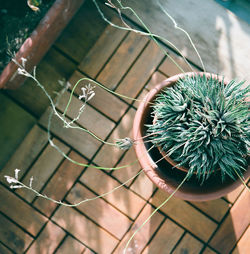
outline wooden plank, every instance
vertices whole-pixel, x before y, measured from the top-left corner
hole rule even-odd
[[[4,187],[0,185],[0,190],[1,202],[0,211],[6,215],[14,221],[19,225],[24,228],[31,234],[34,236],[36,236],[43,226],[47,220],[45,217],[30,206],[19,198],[12,192]]]
[[[35,118],[31,115],[5,95],[0,92],[0,100],[1,104],[0,111],[0,124],[1,122],[0,129],[1,134],[0,137],[0,147],[5,149],[1,149],[0,158],[0,169],[5,165],[19,145],[20,145],[22,141],[29,131],[33,126],[35,122]],[[17,127],[18,124],[18,129]]]
[[[143,250],[147,243],[160,225],[164,218],[163,216],[158,213],[156,213],[142,228],[135,236],[129,245],[126,253],[139,253]],[[146,205],[134,223],[132,227],[116,248],[114,252],[114,254],[118,254],[123,253],[123,251],[127,243],[130,238],[135,232],[151,214],[154,210],[152,206],[148,205]]]
[[[0,231],[0,236],[1,242],[10,248],[13,252],[18,253],[24,253],[24,252],[30,244],[32,242],[33,238],[22,230],[9,220],[1,214],[0,215],[0,226],[1,224]]]
[[[150,243],[145,249],[142,254],[151,254],[149,253],[161,254],[164,249],[164,254],[171,253],[171,251],[174,247],[183,234],[184,230],[168,219],[167,219],[156,234]]]
[[[250,221],[250,212],[249,214],[250,206],[250,195],[246,188],[239,198],[235,203],[231,209],[228,215],[221,225],[209,244],[212,247],[219,252],[229,253],[245,231],[249,225]]]
[[[169,55],[164,61],[159,68],[160,71],[164,73],[167,77],[170,77],[183,72],[188,72],[193,71],[187,64],[182,57],[179,56],[175,54],[170,51],[169,54]],[[193,67],[194,71],[198,71],[198,70]]]
[[[77,209],[83,213],[89,218],[90,218],[103,228],[113,235],[119,239],[121,239],[128,229],[131,224],[131,222],[128,217],[121,213],[116,209],[105,201],[100,198],[95,200],[87,202],[77,207]],[[66,199],[73,204],[77,203],[83,200],[96,197],[96,195],[80,184],[76,184],[72,190],[71,190]]]
[[[158,71],[155,71],[152,76],[151,76],[149,81],[147,83],[145,87],[140,93],[137,99],[138,100],[134,102],[134,107],[138,108],[141,102],[146,99],[147,93],[148,95],[149,90],[153,89],[156,85],[160,83],[167,78],[167,77]]]
[[[135,180],[133,183],[130,187],[131,191],[132,190],[140,196],[147,200],[151,197],[156,188],[156,187],[153,183],[147,176],[143,171]]]
[[[50,221],[49,221],[45,227],[39,235],[37,239],[33,242],[31,246],[26,253],[29,254],[38,254],[36,253],[43,254],[50,254],[54,253],[55,250],[64,237],[65,236],[65,232],[59,227]]]
[[[102,254],[111,253],[119,241],[116,239],[94,223],[78,212],[74,209],[70,209],[66,207],[61,206],[56,212],[52,218],[52,219],[67,231],[84,244],[98,253]]]
[[[121,79],[135,60],[141,52],[142,50],[145,46],[148,41],[145,37],[137,35],[138,34],[133,33],[129,33],[127,37],[125,39],[112,57],[109,61],[105,66],[102,71],[97,77],[97,81],[101,83],[112,90],[115,89]]]
[[[122,150],[115,146],[111,146],[105,145],[100,150],[94,159],[94,162],[100,166],[107,167],[114,167],[114,166],[124,152],[124,150]],[[108,140],[108,142],[115,143],[118,139],[122,139],[126,137],[132,137],[132,129],[135,112],[135,110],[134,109],[130,109],[122,119],[122,120],[119,124],[114,130]],[[112,156],[107,156],[107,154],[112,154]],[[125,170],[127,169],[123,169],[121,170]]]
[[[155,70],[164,56],[164,54],[158,46],[152,41],[150,41],[146,48],[145,48],[140,56],[126,75],[125,77],[119,85],[116,91],[120,94],[133,98],[137,97],[138,94]],[[130,103],[134,101],[128,100],[126,100]]]
[[[33,188],[37,190],[38,191],[40,191],[50,177],[59,165],[63,159],[63,156],[54,148],[49,145],[48,145],[35,163],[29,171],[25,176],[22,182],[29,186],[30,178],[32,177],[34,178],[33,183]],[[29,202],[33,201],[36,195],[32,192],[25,189],[17,189],[17,193]],[[68,147],[59,141],[55,139],[52,141],[65,153],[69,152],[69,147]]]
[[[83,81],[82,80],[81,85],[77,86],[76,90],[75,91],[78,95],[82,93],[80,88],[84,85],[91,84],[96,87],[95,88],[95,95],[93,99],[94,100],[89,101],[90,106],[91,105],[107,116],[113,120],[117,122],[122,116],[125,112],[125,111],[128,107],[128,105],[123,102],[117,97],[113,95],[101,88],[96,86],[94,83],[87,81]],[[76,82],[82,78],[87,77],[77,71],[76,70],[70,79],[69,82],[73,87],[76,83]],[[110,110],[110,105],[112,105],[112,110]]]
[[[145,205],[145,201],[128,189],[122,186],[121,188],[117,189],[113,192],[103,197],[103,198],[132,219],[135,219],[144,205]],[[120,185],[116,180],[99,170],[92,168],[88,168],[84,173],[80,179],[80,181],[88,187],[99,195],[109,192],[115,188]]]
[[[234,203],[240,195],[244,189],[245,188],[243,184],[241,184],[238,188],[226,195],[225,197],[230,203]]]
[[[96,135],[104,140],[114,127],[116,125],[110,120],[94,109],[88,105],[86,105],[84,109],[84,111],[82,115],[77,122],[79,124],[85,128],[96,134]],[[72,119],[73,119],[77,116],[80,109],[83,104],[79,99],[74,96],[73,96],[69,107],[66,115]],[[64,112],[66,106],[68,102],[70,97],[70,93],[69,92],[65,92],[62,96],[58,105],[57,104],[57,108],[63,112]],[[95,95],[92,99],[93,100],[95,99]],[[99,127],[102,126],[101,128]]]
[[[78,12],[73,18],[69,24],[65,29],[55,44],[61,50],[72,58],[79,63],[84,57],[91,48],[100,35],[101,35],[107,24],[101,17],[97,10],[92,1],[86,1],[79,10]],[[105,15],[106,15],[109,20],[110,17],[109,10],[105,11]]]
[[[25,173],[38,155],[45,146],[48,140],[47,137],[47,133],[35,124],[34,126],[24,139],[20,145],[1,171],[2,176],[3,175],[8,175],[13,176],[14,174],[14,169],[18,168],[18,169],[22,170],[19,173],[19,178],[21,178]],[[1,180],[5,185],[7,181],[3,181],[2,177]]]
[[[133,105],[137,110],[141,102],[145,101],[145,99],[148,93],[148,90],[144,88],[140,93],[138,97],[135,99],[137,99],[134,103]]]
[[[185,235],[177,246],[173,253],[174,254],[180,253],[184,253],[195,254],[200,253],[201,249],[203,248],[203,244],[199,241],[189,234],[185,234]]]
[[[0,253],[3,254],[11,254],[14,252],[11,251],[0,242]]]
[[[134,149],[130,148],[127,152],[120,162],[121,163],[118,163],[117,167],[126,166],[124,169],[119,170],[115,170],[112,172],[112,176],[113,176],[121,182],[123,183],[129,179],[137,174],[141,168],[138,162]],[[125,185],[129,187],[131,185],[132,181],[129,182]]]
[[[99,147],[101,143],[97,140],[85,132],[81,130],[69,128],[64,128],[63,123],[59,118],[55,117],[53,117],[51,124],[51,131],[53,134],[57,136],[79,152],[89,158],[91,158],[95,153]],[[48,117],[50,113],[50,108],[48,108],[48,109],[40,119],[39,122],[42,125],[46,128],[48,123]]]
[[[46,186],[43,191],[43,193],[52,198],[56,200],[63,200],[63,199],[67,192],[71,188],[78,177],[81,173],[84,167],[74,164],[68,160],[64,160],[64,161],[50,180]],[[44,199],[39,198],[34,202],[34,206],[44,213],[46,216],[50,217],[52,213],[55,209],[58,206],[54,203]],[[82,163],[87,164],[87,161],[81,157],[81,156],[76,153],[72,151],[69,155],[70,158],[75,161],[78,162]]]
[[[55,253],[60,254],[79,253],[79,254],[84,252],[86,250],[84,245],[82,244],[77,240],[70,236],[67,236],[63,243]]]
[[[250,25],[239,19],[233,14],[225,9],[214,1],[205,1],[207,2],[193,0],[181,1],[170,0],[166,1],[162,1],[163,8],[168,11],[176,21],[180,27],[184,28],[190,34],[204,62],[206,70],[210,72],[223,74],[230,79],[237,77],[241,79],[250,81],[250,75],[248,69],[250,64],[247,52],[250,52]],[[200,66],[200,62],[186,35],[182,31],[175,29],[173,23],[158,6],[157,1],[151,0],[146,3],[142,0],[135,1],[128,0],[125,5],[132,7],[154,33],[159,34],[169,40],[182,51],[185,56],[193,62]],[[132,19],[136,19],[133,15]],[[211,14],[208,17],[207,13]]]
[[[155,72],[154,72],[150,79],[145,88],[148,90],[149,90],[153,89],[156,85],[160,83],[164,80],[167,79],[167,76],[163,75],[161,72],[157,71]]]
[[[173,197],[167,202],[167,204],[162,207],[161,210],[163,212],[191,232],[204,241],[207,241],[215,230],[217,226],[214,222],[184,201]],[[158,190],[152,198],[150,202],[156,206],[158,206],[163,202],[164,202],[169,195],[160,190]]]
[[[74,63],[52,47],[48,52],[44,58],[40,63],[37,68],[37,78],[41,84],[45,87],[46,91],[50,94],[52,98],[55,98],[55,91],[60,91],[62,88],[58,81],[61,80],[67,80],[71,76],[73,72],[76,67],[75,63]],[[27,79],[23,85],[17,90],[8,90],[7,93],[16,100],[25,108],[31,112],[38,118],[40,117],[49,105],[49,100],[45,95],[41,88],[36,85],[33,80]]]
[[[215,199],[217,200],[213,200],[204,202],[191,202],[194,206],[198,208],[217,221],[218,222],[220,222],[225,215],[229,209],[231,205],[222,199]]]
[[[80,254],[96,254],[94,252],[89,249],[87,249],[82,253]]]
[[[216,252],[215,252],[208,247],[206,247],[204,251],[204,252],[201,253],[203,254],[216,254]]]
[[[232,253],[233,254],[241,254],[248,253],[250,249],[250,240],[249,242],[250,236],[250,228],[249,225],[246,231],[241,238],[234,249]]]
[[[103,32],[94,45],[88,52],[80,64],[78,68],[90,77],[95,78],[105,64],[127,34],[128,32],[113,27],[109,25],[108,25]],[[122,23],[120,19],[114,16],[111,21],[112,22],[118,25],[121,25]]]

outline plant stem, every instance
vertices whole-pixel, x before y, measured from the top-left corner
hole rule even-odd
[[[235,173],[236,173],[240,180],[243,184],[244,186],[248,191],[249,193],[250,191],[250,189],[247,185],[244,180],[239,174],[240,173],[236,172],[238,171],[233,168]]]
[[[198,57],[201,64],[204,72],[206,72],[206,70],[200,55],[192,40],[190,36],[187,32],[188,31],[186,31],[180,27],[178,25],[174,19],[163,7],[159,0],[157,0],[157,2],[160,7],[165,14],[170,18],[173,23],[175,28],[185,33],[189,40]]]
[[[137,174],[130,178],[120,185],[119,185],[113,189],[103,194],[96,196],[93,198],[85,199],[79,202],[74,204],[70,204],[60,201],[56,200],[45,195],[40,193],[34,189],[30,186],[28,186],[19,181],[15,179],[15,181],[17,185],[13,186],[13,185],[9,187],[14,189],[17,188],[24,188],[29,190],[36,194],[37,196],[48,200],[54,203],[68,207],[76,207],[84,203],[98,199],[108,195],[125,185],[136,177],[144,171],[142,170],[140,170]]]
[[[169,54],[159,43],[156,39],[156,38],[161,40],[166,43],[170,44],[181,56],[192,71],[193,71],[193,69],[184,56],[181,52],[175,45],[165,38],[160,36],[156,34],[151,33],[147,26],[145,24],[132,8],[128,7],[124,7],[121,2],[122,1],[117,1],[119,4],[122,10],[128,10],[132,12],[133,14],[138,20],[147,32],[143,32],[139,30],[134,29],[128,26],[124,27],[117,25],[108,20],[104,15],[96,1],[97,0],[92,0],[96,7],[99,13],[103,19],[105,21],[112,26],[122,30],[131,31],[139,34],[143,36],[148,36],[152,38],[152,39],[159,47],[164,53],[177,67],[182,73],[186,73],[185,72],[181,67]],[[115,8],[120,16],[120,10],[117,6],[116,8],[113,4],[112,8]]]

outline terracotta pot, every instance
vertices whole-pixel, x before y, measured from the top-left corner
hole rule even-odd
[[[28,71],[32,70],[34,66],[36,66],[57,38],[79,8],[85,0],[79,0],[75,1],[69,0],[56,0],[55,2],[41,21],[37,27],[32,33],[29,38],[27,38],[17,53],[16,58],[19,63],[21,63],[21,58],[26,58],[27,60],[26,67]],[[5,68],[1,74],[0,79],[0,88],[9,89],[16,89],[25,81],[26,77],[22,75],[17,75],[17,66],[11,61]]]
[[[179,185],[186,175],[186,172],[183,171],[176,168],[176,164],[169,157],[167,161],[163,159],[156,164],[156,162],[162,158],[162,155],[157,148],[149,149],[152,147],[152,143],[148,142],[140,142],[146,134],[146,129],[145,124],[151,124],[153,120],[151,114],[152,111],[151,106],[157,95],[163,88],[173,86],[177,80],[186,76],[192,76],[196,74],[205,74],[209,79],[211,76],[216,77],[220,80],[223,78],[214,74],[204,73],[193,73],[180,74],[176,75],[165,80],[150,91],[146,96],[139,106],[135,116],[133,127],[133,138],[138,141],[134,146],[137,157],[146,175],[161,189],[171,194]],[[194,175],[187,181],[181,187],[175,194],[175,196],[185,200],[196,201],[205,201],[219,198],[236,189],[241,183],[240,178],[235,181],[228,177],[227,176],[222,184],[221,180],[220,173],[219,171],[211,175],[209,179],[205,181],[201,186]],[[250,175],[250,167],[248,167],[243,176],[247,179]],[[228,82],[224,79],[225,84]]]

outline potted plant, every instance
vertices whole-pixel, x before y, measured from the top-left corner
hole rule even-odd
[[[250,169],[246,170],[247,166],[247,155],[249,151],[249,104],[247,100],[247,95],[250,91],[249,87],[242,88],[243,82],[228,81],[217,75],[206,73],[184,73],[172,77],[164,81],[149,92],[144,101],[140,104],[135,117],[133,129],[134,140],[145,140],[136,144],[135,149],[139,162],[147,175],[158,187],[170,193],[174,192],[185,177],[186,179],[179,190],[174,195],[186,200],[201,201],[219,198],[231,191],[241,184],[243,178],[250,176]]]
[[[241,182],[243,176],[249,176],[249,170],[245,172],[247,151],[249,144],[248,106],[245,100],[249,88],[239,90],[242,83],[228,82],[216,75],[205,73],[184,73],[169,78],[150,91],[139,107],[135,117],[133,129],[134,139],[125,138],[120,140],[115,144],[99,140],[108,145],[117,145],[122,149],[127,149],[134,145],[138,159],[144,171],[158,187],[187,200],[201,201],[218,198],[237,187]],[[86,104],[94,95],[93,91],[91,86],[82,87],[82,94],[79,98],[83,103],[76,118],[67,122],[65,116],[73,94],[78,84],[83,80],[94,81],[87,78],[83,78],[77,82],[71,91],[71,96],[63,114],[58,113],[52,99],[46,94],[51,102],[52,110],[48,126],[48,133],[53,112],[64,123],[67,128],[75,128],[71,125],[79,118]],[[25,188],[44,198],[61,205],[70,206],[77,206],[90,199],[84,200],[72,205],[55,200],[39,193],[31,187],[33,178],[30,178],[29,186],[25,185],[18,180],[18,169],[15,170],[15,177],[5,176],[12,189]],[[209,150],[205,151],[215,137],[226,142],[228,146],[226,150],[221,149],[222,143],[208,156]],[[145,224],[171,197],[171,194],[144,222],[133,234],[126,245],[124,253],[134,236]],[[43,86],[36,79],[35,74],[30,74],[24,68],[24,64],[19,65],[19,74],[30,77],[44,90]],[[57,148],[48,134],[49,142],[54,147],[66,158],[77,165],[88,166],[72,160],[65,154]],[[112,93],[127,99],[132,99],[117,93],[95,82],[93,83]],[[234,159],[229,163],[224,163],[223,155],[229,155]],[[212,155],[217,156],[221,151],[222,157],[215,161]],[[90,130],[81,129],[96,138],[97,138]],[[99,169],[111,170],[115,168],[95,167]],[[202,95],[202,92],[207,92],[206,96],[198,97],[194,95]],[[211,108],[204,108],[205,104],[215,106]],[[234,146],[240,138],[240,146]],[[206,127],[211,134],[204,133]],[[194,144],[188,142],[193,138]],[[107,195],[116,189],[102,195]],[[169,132],[172,127],[173,133]]]
[[[66,0],[55,0],[55,1],[46,14],[40,22],[36,28],[31,34],[24,42],[16,54],[15,58],[20,64],[23,59],[27,59],[26,67],[29,71],[33,69],[39,62],[57,38],[79,8],[85,0],[74,1]],[[0,88],[9,89],[14,89],[20,86],[24,82],[25,76],[17,75],[17,65],[13,62],[11,60],[3,70],[0,76]],[[38,11],[36,6],[31,4],[34,2],[41,2],[39,1],[28,1],[28,5],[34,10]]]

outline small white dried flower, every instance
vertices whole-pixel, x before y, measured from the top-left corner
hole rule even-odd
[[[106,5],[112,8],[115,8],[114,4],[109,0],[106,2],[105,1],[105,5]]]
[[[34,66],[33,71],[33,76],[36,77],[36,68],[38,67]]]
[[[27,59],[22,57],[21,58],[22,65],[24,68],[27,61]]]
[[[30,178],[29,187],[32,188],[32,184],[34,179],[33,176]]]
[[[94,97],[95,93],[96,92],[92,91],[88,94],[88,97],[86,101],[89,101],[90,100]]]
[[[18,185],[19,181],[15,178],[10,176],[4,176],[9,184],[13,183],[17,183]]]
[[[33,76],[29,73],[23,68],[20,68],[20,66],[17,70],[18,74],[23,75],[28,77],[32,77]]]
[[[130,147],[133,146],[134,142],[131,138],[127,137],[123,139],[118,139],[116,142],[116,144],[120,149],[125,150],[132,148]]]
[[[19,185],[11,185],[10,188],[13,189],[23,188],[23,186]]]
[[[85,99],[86,97],[86,88],[84,87],[81,88],[82,91],[82,95],[79,95],[79,100]]]
[[[90,85],[92,84],[90,84],[86,85],[87,86],[81,88],[82,92],[82,93],[83,94],[79,95],[79,99],[82,100],[83,98],[85,102],[86,102],[92,99],[95,94],[96,93],[92,90],[96,87],[92,86]]]
[[[66,89],[69,89],[71,86],[72,85],[68,82],[66,82]]]
[[[26,71],[24,69],[20,68],[17,69],[18,74],[22,75],[26,75]]]
[[[21,169],[15,169],[15,179],[19,180],[18,179],[18,174],[20,170]]]
[[[58,80],[58,83],[63,87],[64,87],[66,82],[65,81],[63,78],[62,80]]]

